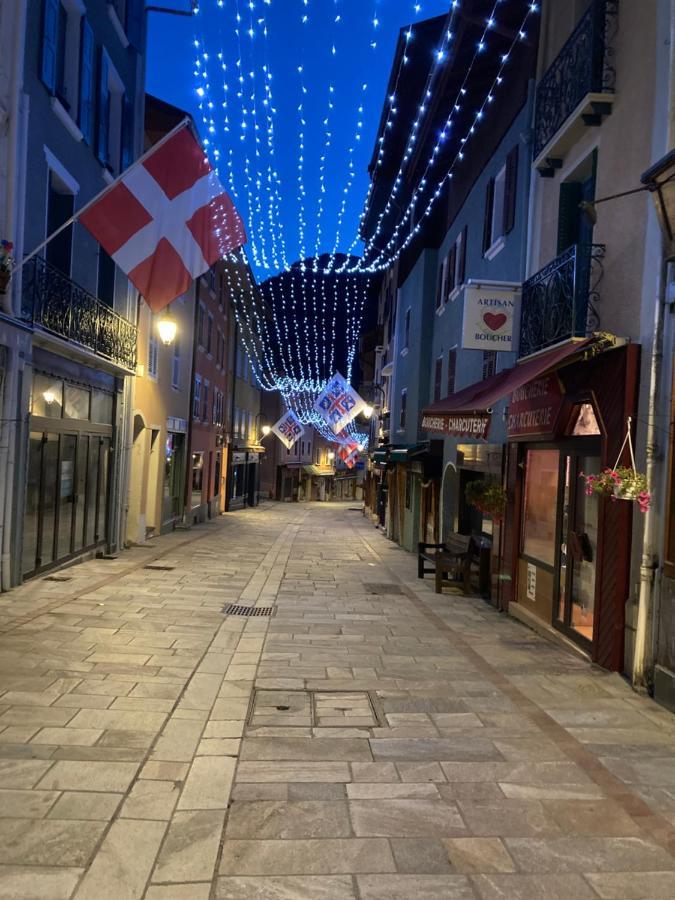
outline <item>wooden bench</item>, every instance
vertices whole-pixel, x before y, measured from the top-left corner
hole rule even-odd
[[[444,579],[460,582],[465,593],[470,592],[472,567],[480,565],[480,548],[475,538],[465,535],[453,534],[447,541],[439,544],[423,543],[418,543],[418,576],[421,580],[425,574],[435,574],[435,593],[442,593]]]

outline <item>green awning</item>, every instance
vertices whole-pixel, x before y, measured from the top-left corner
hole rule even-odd
[[[372,461],[375,463],[386,463],[387,459],[387,450],[376,450],[372,455]]]

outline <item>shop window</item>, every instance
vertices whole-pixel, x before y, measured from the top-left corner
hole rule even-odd
[[[64,414],[66,418],[79,419],[85,420],[89,419],[90,394],[89,390],[65,384],[65,395]]]
[[[63,406],[63,381],[46,376],[35,374],[33,379],[31,412],[33,416],[38,416],[50,418],[61,418]]]
[[[554,566],[555,557],[556,514],[557,504],[559,468],[559,454],[557,450],[529,450],[526,455],[523,511],[522,554],[549,566]]]
[[[573,436],[591,436],[600,435],[601,431],[592,404],[588,403],[583,403],[574,407],[570,420],[570,428],[568,433]]]
[[[113,416],[113,395],[104,391],[97,390],[93,390],[91,397],[91,421],[102,424],[112,424]]]

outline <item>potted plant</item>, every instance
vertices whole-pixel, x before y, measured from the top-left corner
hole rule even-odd
[[[651,496],[646,476],[631,467],[606,468],[599,474],[582,474],[586,485],[585,490],[587,495],[597,494],[608,497],[613,501],[622,500],[637,502],[642,513],[647,512],[650,506]]]
[[[0,293],[5,293],[11,277],[13,262],[14,261],[12,256],[13,244],[5,239],[0,241]]]
[[[467,502],[482,512],[484,516],[498,522],[502,520],[507,505],[507,493],[501,483],[495,478],[487,478],[469,482],[465,489],[465,497]]]

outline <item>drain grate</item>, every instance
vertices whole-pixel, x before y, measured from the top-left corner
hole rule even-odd
[[[222,612],[227,615],[243,616],[248,617],[259,617],[263,616],[270,617],[275,614],[276,608],[274,607],[252,607],[233,604],[229,604],[223,608]]]
[[[402,595],[403,591],[399,585],[392,583],[364,583],[364,589],[366,593],[376,595]]]
[[[50,575],[52,576],[47,576],[44,580],[52,582],[68,582],[72,580],[72,576],[60,575]]]
[[[173,571],[175,568],[175,566],[156,564],[149,564],[142,567],[147,570],[158,571]]]

